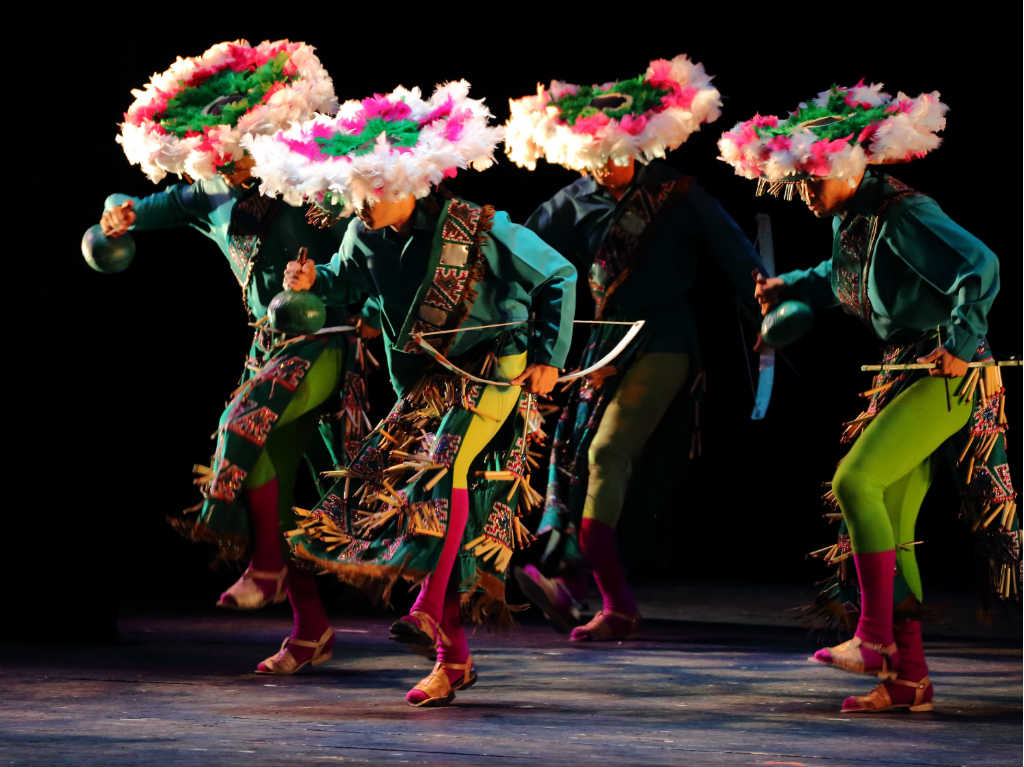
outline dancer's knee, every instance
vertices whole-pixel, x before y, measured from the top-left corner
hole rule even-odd
[[[884,491],[870,475],[857,467],[854,462],[844,461],[839,464],[832,480],[832,490],[844,515],[848,520],[864,516],[865,511],[877,508],[884,508],[882,502]]]
[[[599,440],[595,438],[588,452],[590,476],[607,477],[619,477],[628,478],[631,473],[632,465],[632,459],[630,455],[616,444],[614,440]]]

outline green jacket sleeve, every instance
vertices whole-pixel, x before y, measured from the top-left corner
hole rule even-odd
[[[783,292],[784,298],[801,300],[813,309],[831,308],[839,304],[832,290],[830,279],[832,260],[828,259],[810,269],[790,271],[777,276],[785,282],[786,288]]]
[[[914,197],[894,204],[881,237],[884,243],[925,283],[951,301],[950,317],[942,326],[945,348],[960,359],[970,360],[987,330],[987,317],[999,289],[999,262],[994,253],[979,240],[950,219],[932,199],[924,197]]]
[[[368,294],[374,296],[378,293],[364,265],[365,256],[370,254],[370,250],[359,239],[356,231],[357,219],[353,219],[347,229],[338,251],[327,264],[316,264],[317,277],[311,291],[323,299],[327,306],[343,307],[362,302]],[[369,318],[368,312],[367,305],[364,305],[362,316]],[[379,320],[370,320],[375,327],[379,327]]]
[[[553,248],[566,259],[580,272],[589,271],[592,254],[585,253],[585,248],[581,247],[580,238],[578,233],[579,213],[576,208],[576,202],[567,188],[556,193],[553,197],[536,208],[523,225],[536,233],[542,240]]]
[[[752,273],[755,269],[765,273],[765,268],[752,244],[734,220],[717,201],[696,184],[692,183],[689,198],[699,215],[704,229],[705,251],[727,276],[740,303],[751,316],[759,317],[760,313],[753,296],[754,284]]]
[[[500,246],[493,251],[498,262],[489,257],[489,266],[498,278],[516,282],[530,295],[534,323],[528,358],[530,362],[564,368],[570,347],[575,306],[576,268],[530,229],[512,223],[505,212],[498,210],[495,214],[491,234]]]
[[[176,184],[154,194],[139,198],[118,194],[109,196],[105,203],[105,210],[128,200],[133,201],[133,209],[136,217],[131,229],[138,231],[178,228],[191,225],[201,229],[207,228],[207,219],[213,207],[213,203],[207,190],[200,181],[191,185]]]

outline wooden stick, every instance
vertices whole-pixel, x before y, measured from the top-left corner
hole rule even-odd
[[[886,363],[884,364],[861,365],[860,370],[864,372],[928,370],[940,367],[940,363],[908,363],[894,364]],[[968,368],[1005,367],[1022,367],[1022,360],[1009,359],[1000,361],[979,361],[967,363]]]
[[[995,509],[984,521],[981,526],[983,528],[987,528],[997,515],[999,515],[1003,508],[1006,504],[1005,500],[1004,502],[998,505]]]
[[[958,465],[963,462],[968,453],[973,442],[976,436],[972,433],[962,452],[957,461]]]
[[[446,475],[448,471],[448,467],[444,467],[424,486],[424,490],[428,491],[432,490],[435,485]]]
[[[858,396],[866,398],[870,397],[877,393],[887,390],[893,386],[894,382],[890,382],[881,386],[873,388],[863,392],[859,393]]]
[[[506,498],[506,501],[510,501],[518,488],[522,481],[522,478],[517,475],[511,489]]]
[[[913,542],[902,543],[898,544],[897,548],[904,550],[910,550],[914,546],[919,545],[923,543],[923,541],[911,541]]]
[[[983,462],[987,462],[998,441],[1000,434],[997,432],[992,435],[992,436],[987,447],[987,449],[983,457]]]

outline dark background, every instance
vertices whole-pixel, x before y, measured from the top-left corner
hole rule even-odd
[[[175,537],[164,516],[196,502],[190,465],[209,459],[211,433],[240,371],[249,336],[237,285],[215,245],[191,230],[138,234],[136,262],[122,275],[91,272],[79,254],[79,238],[98,217],[108,193],[145,194],[156,190],[137,168],[129,166],[114,137],[131,93],[179,55],[196,55],[221,39],[298,39],[315,45],[341,100],[418,84],[427,94],[435,82],[466,77],[500,121],[507,117],[507,99],[532,92],[537,81],[600,82],[641,72],[650,59],[685,52],[705,65],[724,97],[723,116],[674,152],[670,162],[698,178],[752,237],[756,211],[772,214],[778,270],[813,265],[830,254],[831,230],[798,203],[754,198],[754,186],[716,158],[718,135],[755,112],[781,114],[834,83],[851,84],[862,78],[913,95],[938,88],[950,109],[942,148],[892,172],[937,200],[951,216],[1002,256],[1002,290],[990,318],[992,346],[1000,357],[1021,353],[1018,25],[978,13],[927,19],[873,5],[841,13],[809,7],[757,11],[721,3],[683,12],[624,7],[619,16],[595,18],[541,13],[538,6],[445,8],[415,17],[385,5],[348,18],[326,5],[277,6],[273,16],[209,21],[203,9],[106,9],[102,20],[64,16],[57,33],[40,17],[12,56],[31,75],[15,94],[24,129],[8,135],[7,169],[19,179],[10,230],[26,234],[18,250],[15,319],[8,326],[8,407],[14,415],[16,448],[5,562],[11,566],[8,587],[48,624],[65,626],[70,614],[78,634],[104,630],[124,601],[201,600],[208,604],[235,575],[208,570],[209,552]],[[687,469],[684,444],[655,463],[657,476],[689,477],[686,490],[660,495],[659,511],[675,518],[667,578],[806,583],[824,573],[803,554],[829,542],[834,532],[821,520],[820,485],[840,458],[839,424],[859,411],[869,379],[857,366],[877,359],[879,349],[858,322],[837,312],[817,318],[816,332],[786,351],[795,372],[780,365],[768,418],[756,424],[747,420],[752,401],[730,288],[709,268],[697,291],[709,384],[703,461]],[[969,588],[973,575],[950,484],[938,481],[922,512],[918,535],[926,588]],[[457,194],[506,209],[517,222],[575,175],[542,162],[535,174],[516,168],[503,157],[484,174],[463,173],[451,186]],[[1008,373],[1010,424],[1020,426],[1020,373]],[[373,391],[378,408],[390,405],[391,392],[380,377]],[[645,551],[631,547],[632,561],[645,562]],[[634,501],[625,514],[644,515]]]

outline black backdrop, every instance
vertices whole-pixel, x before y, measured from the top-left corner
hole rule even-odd
[[[500,120],[507,115],[506,98],[528,94],[539,80],[602,81],[642,71],[649,59],[686,52],[712,73],[725,101],[722,118],[675,152],[670,161],[698,178],[750,234],[758,210],[772,214],[779,270],[815,264],[829,253],[830,229],[799,204],[753,198],[754,186],[715,158],[718,135],[755,112],[780,114],[835,82],[877,81],[910,94],[937,88],[951,109],[942,147],[927,158],[894,170],[906,182],[936,197],[952,216],[1001,255],[1003,289],[990,319],[992,345],[1001,356],[1021,352],[1018,102],[1020,91],[1018,25],[980,14],[926,20],[877,7],[840,14],[807,7],[771,21],[741,5],[710,4],[699,13],[626,7],[596,19],[522,6],[448,8],[410,16],[396,7],[369,8],[347,16],[326,4],[287,7],[246,19],[204,21],[204,10],[175,8],[107,10],[104,20],[64,16],[59,33],[43,18],[25,32],[11,60],[28,72],[8,121],[7,170],[19,178],[8,231],[19,231],[17,304],[6,333],[14,343],[7,368],[16,445],[5,562],[19,565],[9,586],[45,615],[71,609],[85,622],[108,619],[120,600],[210,596],[231,577],[208,574],[206,553],[177,539],[162,521],[166,514],[194,503],[190,464],[205,460],[224,397],[234,386],[249,336],[237,286],[213,244],[189,230],[137,235],[138,257],[126,273],[109,276],[89,271],[79,254],[79,239],[112,191],[144,194],[154,189],[113,140],[131,92],[180,54],[193,56],[221,39],[300,39],[315,45],[341,99],[466,77]],[[704,457],[685,491],[661,500],[679,520],[670,577],[801,582],[821,574],[803,555],[832,535],[820,519],[819,488],[839,457],[839,423],[856,412],[869,379],[856,366],[877,357],[876,346],[854,320],[837,315],[818,318],[817,331],[786,354],[798,372],[780,369],[768,418],[757,424],[748,420],[751,397],[729,292],[710,270],[698,292],[710,385]],[[517,222],[574,175],[543,164],[531,175],[501,158],[494,169],[455,180],[454,192],[507,209]],[[925,584],[964,585],[970,574],[948,485],[940,481],[921,516]],[[1010,373],[1010,423],[1020,425],[1020,374]],[[666,470],[686,473],[683,445]],[[378,404],[387,404],[390,392],[380,378],[374,390]]]

